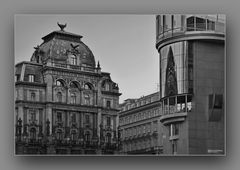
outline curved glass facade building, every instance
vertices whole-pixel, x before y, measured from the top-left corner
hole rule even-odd
[[[168,154],[225,154],[225,124],[224,103],[225,89],[224,85],[225,63],[225,15],[156,15],[156,47],[159,53],[160,63],[160,99],[162,106],[162,114],[161,121],[163,128],[163,153]]]

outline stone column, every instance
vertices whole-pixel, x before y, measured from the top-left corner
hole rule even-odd
[[[52,102],[53,100],[53,87],[52,89],[53,85],[53,80],[51,75],[49,74],[48,73],[45,77],[45,82],[47,82],[46,93],[46,101],[48,102]]]
[[[102,117],[102,113],[101,109],[98,109],[97,118],[97,134],[100,138],[100,126]]]

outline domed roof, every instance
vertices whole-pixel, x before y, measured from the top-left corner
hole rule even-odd
[[[82,36],[80,35],[75,34],[71,33],[65,31],[64,28],[60,27],[62,29],[58,31],[54,31],[47,35],[42,38],[44,42],[39,46],[35,47],[35,50],[31,59],[31,61],[42,62],[43,62],[50,58],[53,62],[57,62],[64,63],[64,64],[69,63],[69,55],[73,55],[77,57],[77,65],[82,65],[91,67],[95,67],[95,59],[93,54],[89,47],[81,41]],[[63,26],[63,25],[58,24],[58,25]]]

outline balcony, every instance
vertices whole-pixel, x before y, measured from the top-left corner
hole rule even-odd
[[[188,113],[191,112],[192,112],[192,95],[190,94],[180,94],[178,95],[166,97],[162,99],[161,100],[163,108],[163,114],[160,118],[160,121],[165,125],[176,122],[181,122],[185,121],[186,118]]]
[[[98,73],[99,69],[92,67],[84,66],[74,65],[62,63],[52,62],[51,62],[47,65],[50,66],[59,68],[63,68],[73,70],[82,71],[87,72]]]
[[[169,124],[170,123],[177,122],[181,122],[185,121],[185,120],[187,116],[187,112],[177,112],[173,113],[164,115],[161,116],[160,121],[165,125]]]

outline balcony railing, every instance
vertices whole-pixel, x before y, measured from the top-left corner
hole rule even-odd
[[[156,38],[158,42],[159,41],[168,38],[173,37],[184,34],[188,32],[199,31],[211,32],[216,33],[220,33],[225,34],[225,24],[220,22],[216,22],[214,25],[210,23],[198,23],[194,25],[188,24],[187,26],[171,28],[167,29],[164,29],[164,31],[162,33],[158,34]]]
[[[49,65],[53,67],[64,68],[74,70],[89,72],[98,73],[98,71],[99,69],[92,67],[84,66],[74,65],[62,63],[52,62],[51,61],[51,65]]]

